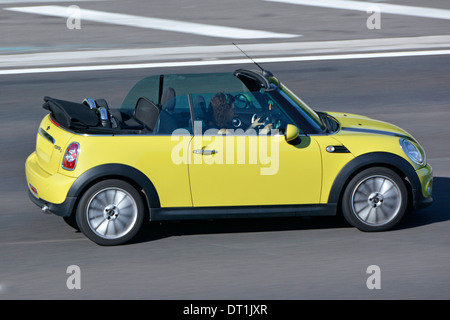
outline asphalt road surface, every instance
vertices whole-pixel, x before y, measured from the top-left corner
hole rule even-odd
[[[434,203],[424,210],[416,211],[395,230],[378,233],[365,233],[349,226],[341,217],[169,222],[148,224],[131,244],[114,247],[98,246],[70,227],[59,217],[44,214],[28,199],[24,171],[25,158],[34,150],[37,128],[46,111],[41,106],[45,95],[77,101],[86,97],[105,98],[111,106],[118,106],[131,86],[144,76],[169,71],[157,65],[116,70],[112,67],[74,72],[55,69],[39,72],[15,71],[8,74],[3,71],[42,67],[43,62],[30,54],[65,52],[71,57],[75,52],[102,49],[114,54],[107,64],[147,62],[142,56],[137,60],[124,59],[114,50],[127,47],[140,48],[229,45],[230,39],[152,30],[152,38],[147,42],[141,38],[150,31],[115,25],[112,31],[99,22],[82,22],[82,30],[54,31],[65,19],[4,10],[6,7],[62,4],[0,1],[1,48],[8,65],[0,65],[0,299],[221,299],[228,300],[377,299],[423,299],[446,300],[450,298],[450,166],[450,54],[387,57],[351,58],[263,63],[267,68],[317,110],[352,112],[391,122],[407,130],[421,143],[434,170]],[[178,20],[189,15],[188,21],[233,26],[286,34],[302,34],[300,38],[245,40],[246,44],[375,39],[447,35],[449,20],[388,15],[383,21],[382,29],[372,32],[365,27],[366,13],[336,10],[334,15],[322,16],[324,8],[306,7],[294,14],[291,9],[298,6],[255,0],[246,2],[246,9],[255,8],[249,21],[239,19],[245,13],[227,7],[220,10],[209,2],[195,1],[184,3],[186,12],[171,11],[167,2],[155,1],[155,10],[150,10],[136,0],[129,7],[120,1],[76,3],[83,8]],[[239,67],[255,68],[247,61],[237,63],[170,67],[169,72],[231,71]],[[379,266],[381,288],[370,290],[367,285],[369,266]],[[78,266],[80,271],[80,289],[68,289],[68,266]],[[89,62],[62,60],[44,67],[57,68],[69,66],[99,66],[101,59]],[[445,1],[431,1],[427,6],[449,10]],[[302,16],[311,24],[294,24],[296,16]],[[444,41],[437,41],[425,50],[446,46]],[[257,18],[272,19],[273,23],[250,23]],[[328,18],[328,25],[314,21],[314,17]],[[420,6],[420,1],[409,1],[407,5]],[[81,32],[69,40],[63,35]],[[280,21],[284,16],[288,22],[285,27]],[[58,34],[50,36],[45,30],[52,30]],[[216,13],[220,18],[212,20],[211,13]],[[270,56],[267,52],[256,57]],[[82,31],[91,27],[92,33]],[[195,60],[195,55],[184,60]]]

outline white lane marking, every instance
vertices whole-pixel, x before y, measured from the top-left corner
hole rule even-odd
[[[168,62],[151,63],[131,64],[98,65],[88,66],[79,66],[59,67],[37,68],[13,69],[8,69],[0,70],[0,75],[26,74],[41,73],[73,72],[88,71],[116,70],[133,69],[166,68],[181,67],[206,66],[240,64],[246,64],[253,63],[248,59],[227,59],[225,60],[212,60]],[[258,63],[270,63],[291,62],[314,61],[337,60],[359,59],[382,58],[409,57],[444,55],[450,55],[450,50],[429,50],[427,51],[414,51],[392,52],[366,53],[347,54],[327,55],[304,56],[282,57],[265,58],[253,59]]]
[[[0,68],[27,67],[38,67],[63,65],[67,66],[78,64],[80,60],[85,64],[113,64],[134,62],[133,63],[161,61],[179,61],[209,59],[221,59],[242,58],[243,54],[233,45],[215,45],[211,46],[195,46],[152,48],[134,48],[78,51],[48,52],[17,54],[0,54]],[[367,39],[328,41],[283,42],[275,43],[238,44],[241,48],[253,58],[275,56],[292,56],[307,55],[367,52],[384,52],[393,50],[400,51],[410,51],[446,49],[450,48],[450,36],[423,36],[418,37]]]
[[[157,18],[146,17],[133,15],[105,12],[96,10],[80,9],[80,13],[81,21],[90,21],[142,28],[176,32],[194,34],[204,36],[237,39],[251,39],[274,38],[288,38],[299,37],[300,35],[280,33],[265,31],[212,25]],[[67,18],[71,17],[67,7],[50,5],[48,6],[15,7],[5,8],[5,10],[34,14],[53,16]]]
[[[307,0],[266,0],[264,1],[272,2],[285,3],[297,5],[311,6],[338,9],[361,11],[367,12],[368,9],[375,6],[379,8],[381,13],[421,17],[450,20],[450,10],[444,9],[411,6],[373,2],[368,2],[345,0],[313,0],[315,1]]]
[[[12,4],[31,3],[49,3],[66,2],[64,3],[71,2],[84,2],[103,1],[113,1],[111,0],[0,0],[0,4]]]

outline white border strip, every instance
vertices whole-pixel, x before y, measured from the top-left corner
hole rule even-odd
[[[248,59],[227,59],[225,60],[211,60],[167,62],[132,64],[98,65],[86,66],[53,67],[43,68],[33,68],[0,70],[0,75],[28,74],[39,73],[77,72],[84,71],[96,71],[113,70],[136,69],[164,68],[183,67],[206,66],[240,64],[246,64],[253,63]],[[450,50],[430,50],[426,51],[414,51],[392,52],[368,53],[347,54],[327,55],[304,56],[282,57],[265,58],[253,59],[258,63],[272,63],[291,62],[314,61],[337,60],[359,59],[382,58],[407,57],[427,56],[446,55],[450,55]]]
[[[245,57],[234,45],[210,45],[208,46],[192,46],[172,47],[87,50],[25,53],[17,54],[0,54],[0,70],[10,68],[26,68],[49,67],[79,65],[81,60],[84,65],[139,63],[145,63],[167,61],[212,60],[236,59]],[[254,58],[316,55],[379,52],[402,51],[439,50],[450,49],[450,35],[430,36],[397,38],[364,39],[328,41],[286,42],[251,44],[239,44],[240,48],[250,56]]]

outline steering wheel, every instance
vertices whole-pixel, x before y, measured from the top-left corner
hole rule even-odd
[[[256,113],[252,115],[251,121],[252,125],[258,118],[262,125],[257,125],[256,129],[261,129],[265,127],[267,125],[271,123],[273,124],[273,117],[271,113],[267,112],[262,112],[264,113]]]

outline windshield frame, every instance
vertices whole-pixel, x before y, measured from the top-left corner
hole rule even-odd
[[[295,94],[287,87],[281,82],[278,87],[279,91],[283,94],[284,98],[289,101],[291,105],[293,105],[298,112],[304,117],[313,133],[322,133],[326,131],[326,126],[323,122],[318,113],[309,106],[300,98]]]

